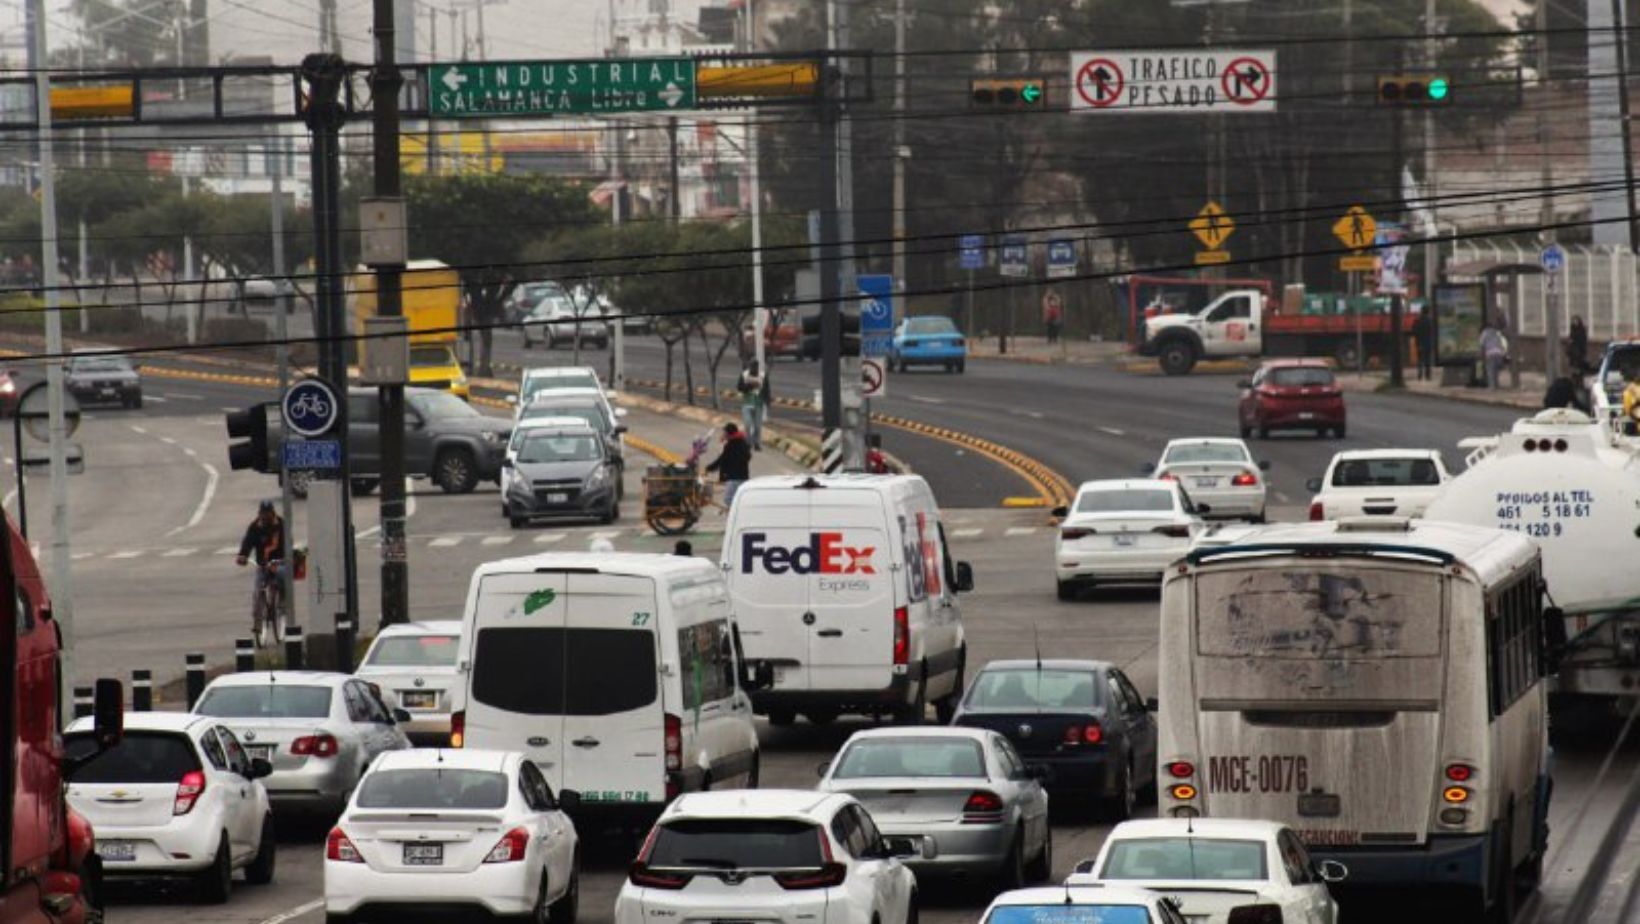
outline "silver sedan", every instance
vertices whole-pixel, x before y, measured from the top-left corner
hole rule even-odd
[[[820,790],[850,794],[861,802],[885,836],[915,838],[922,851],[906,861],[919,875],[934,874],[995,877],[1002,888],[1010,889],[1050,879],[1052,862],[1047,795],[1036,772],[1028,769],[1006,737],[985,729],[934,727],[873,729],[855,733],[830,763],[821,767]]]
[[[339,814],[369,764],[384,751],[410,748],[409,740],[399,726],[411,718],[404,710],[388,708],[373,685],[345,674],[303,671],[260,671],[224,675],[211,682],[192,711],[221,719],[234,732],[252,758],[268,759],[274,771],[263,781],[275,810],[308,810]]]

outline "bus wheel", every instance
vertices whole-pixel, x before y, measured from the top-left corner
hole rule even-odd
[[[1491,924],[1513,924],[1516,910],[1516,879],[1511,847],[1508,842],[1513,826],[1511,817],[1504,830],[1492,883],[1492,903],[1486,910],[1486,920]]]

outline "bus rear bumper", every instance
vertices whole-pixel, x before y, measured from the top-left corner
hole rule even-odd
[[[1313,847],[1310,852],[1316,860],[1336,860],[1348,868],[1348,877],[1340,884],[1348,888],[1483,888],[1487,882],[1488,859],[1486,835],[1462,835],[1458,836],[1430,836],[1424,845],[1405,847]]]

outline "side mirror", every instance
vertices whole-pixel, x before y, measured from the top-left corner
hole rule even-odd
[[[557,795],[557,808],[561,811],[567,813],[573,813],[579,810],[582,801],[581,794],[575,790],[565,789],[559,791]]]
[[[1205,515],[1211,513],[1212,509],[1211,505],[1203,503],[1198,503],[1194,505],[1194,512],[1198,514]]]
[[[886,857],[904,859],[910,858],[925,859],[932,859],[931,852],[932,845],[927,838],[902,836],[888,836],[883,839]]]
[[[273,770],[272,764],[268,759],[259,757],[251,759],[247,774],[247,778],[253,780],[266,778],[272,774]]]
[[[772,665],[765,661],[760,661],[742,665],[743,679],[741,686],[743,691],[750,693],[772,688],[774,684],[774,670]]]
[[[95,683],[93,714],[94,733],[99,749],[104,750],[116,747],[123,738],[124,697],[122,684],[118,679],[100,678]]]
[[[395,708],[391,710],[391,716],[395,724],[402,724],[409,723],[413,717],[408,711],[401,708]]]
[[[510,457],[504,457],[500,463],[500,467],[504,469],[510,469],[514,468],[514,459]]]
[[[1316,864],[1314,871],[1317,877],[1328,883],[1336,883],[1341,882],[1348,878],[1349,871],[1346,865],[1337,860],[1327,859]]]
[[[1321,478],[1311,478],[1306,481],[1306,488],[1309,492],[1316,493],[1321,491],[1323,486],[1323,482]]]
[[[612,433],[617,436],[623,435],[629,432],[629,428],[623,424],[618,424],[613,428]]]
[[[1150,712],[1155,712],[1159,710],[1159,700],[1155,697],[1147,697],[1144,703],[1146,710]]]
[[[965,593],[972,592],[974,588],[974,579],[971,565],[967,562],[958,561],[956,565],[956,577],[955,590],[959,593]]]
[[[1267,460],[1260,460],[1257,464],[1260,471],[1269,471],[1271,467],[1271,461],[1266,459]]]
[[[614,409],[615,416],[618,418],[624,418],[628,416],[628,411],[626,408],[618,407]]]
[[[817,764],[815,769],[817,777],[823,779],[829,772],[831,765],[831,760],[824,760]]]
[[[1054,507],[1049,513],[1054,518],[1062,520],[1068,517],[1069,513],[1069,508],[1064,505]]]
[[[1236,388],[1244,390],[1249,390],[1253,387],[1249,380],[1242,380],[1237,382]]]

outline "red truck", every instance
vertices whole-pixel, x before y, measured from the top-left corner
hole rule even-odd
[[[0,671],[6,705],[0,712],[0,765],[5,771],[0,784],[0,822],[6,834],[0,842],[0,924],[74,924],[103,921],[100,866],[90,825],[68,807],[65,798],[65,768],[59,716],[60,638],[43,581],[27,544],[6,518],[6,540],[0,546]],[[98,742],[104,748],[119,742],[124,697],[118,681],[102,680],[97,685],[95,714]]]

